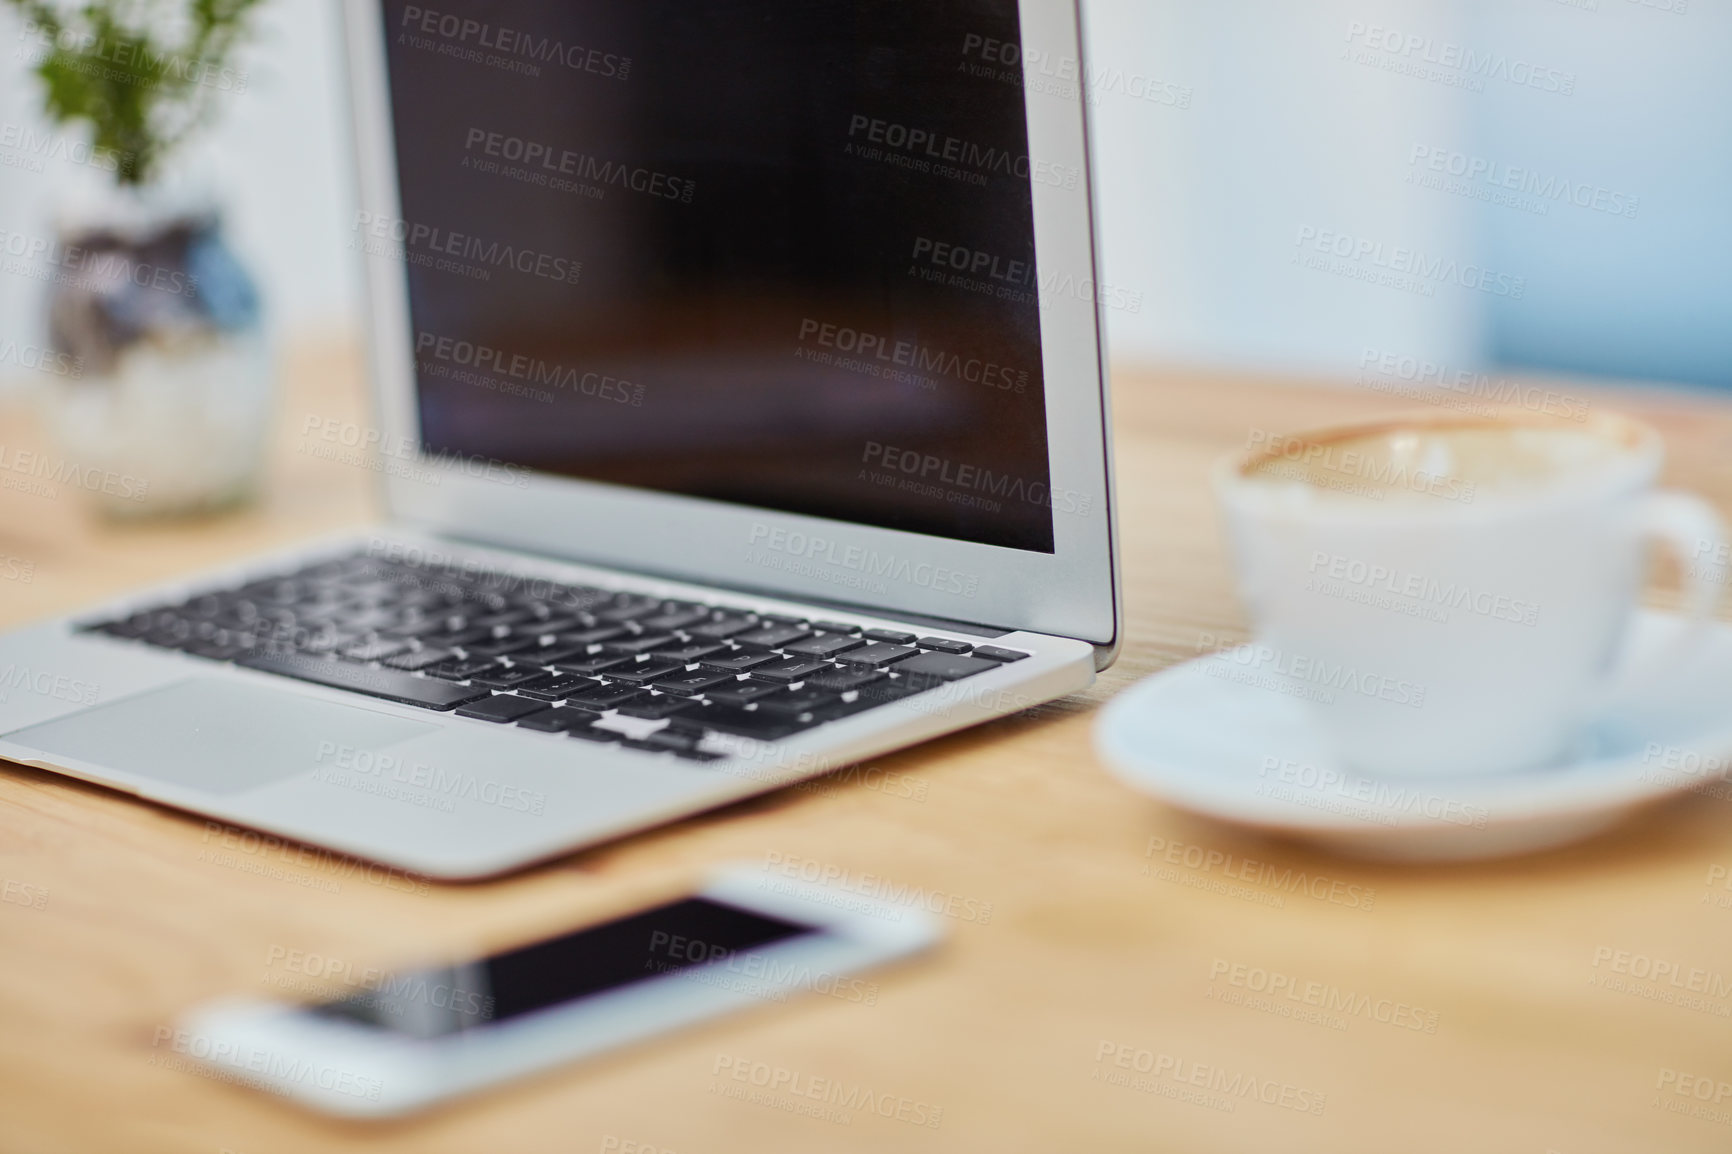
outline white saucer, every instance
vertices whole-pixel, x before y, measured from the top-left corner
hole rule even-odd
[[[1302,838],[1356,856],[1413,861],[1482,859],[1553,847],[1597,833],[1645,803],[1713,781],[1732,799],[1732,626],[1720,624],[1685,664],[1674,668],[1660,684],[1599,720],[1584,738],[1579,755],[1554,766],[1518,772],[1417,777],[1371,775],[1342,767],[1302,701],[1264,687],[1246,685],[1222,676],[1237,667],[1227,657],[1209,656],[1165,670],[1122,693],[1105,708],[1095,731],[1097,749],[1119,779],[1176,805],[1209,817]],[[1642,611],[1632,629],[1633,660],[1638,662],[1675,636],[1679,620],[1672,614]]]

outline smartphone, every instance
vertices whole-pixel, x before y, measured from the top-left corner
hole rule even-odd
[[[937,922],[922,910],[775,876],[755,867],[720,872],[695,894],[622,917],[464,963],[395,974],[370,974],[359,993],[313,1006],[235,999],[203,1006],[160,1039],[216,1077],[269,1090],[321,1112],[353,1117],[385,1117],[408,1113],[451,1097],[608,1050],[731,1011],[784,1000],[795,990],[835,988],[866,968],[922,950],[938,940]]]

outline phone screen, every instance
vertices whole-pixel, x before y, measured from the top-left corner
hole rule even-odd
[[[383,975],[362,994],[310,1008],[309,1013],[417,1038],[435,1038],[484,1027],[556,1005],[731,957],[738,952],[817,934],[817,928],[695,896],[461,965]]]

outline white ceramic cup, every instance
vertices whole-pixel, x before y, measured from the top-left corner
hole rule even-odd
[[[1648,543],[1663,542],[1692,572],[1679,648],[1701,639],[1721,592],[1705,567],[1687,564],[1722,549],[1723,527],[1712,507],[1694,495],[1654,489],[1665,449],[1652,427],[1618,415],[1597,413],[1569,424],[1535,419],[1488,420],[1431,413],[1314,431],[1290,437],[1268,437],[1218,466],[1213,476],[1257,641],[1244,660],[1313,709],[1347,765],[1379,774],[1426,775],[1506,771],[1555,763],[1567,756],[1593,714],[1667,663],[1639,671],[1624,668],[1623,639],[1644,583]],[[1559,429],[1603,439],[1590,466],[1559,467],[1556,483],[1509,487],[1475,481],[1473,468],[1389,475],[1387,462],[1343,449],[1371,438],[1463,430],[1513,439]]]

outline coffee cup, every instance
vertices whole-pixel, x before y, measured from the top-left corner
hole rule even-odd
[[[1723,550],[1723,525],[1711,506],[1695,495],[1655,489],[1665,450],[1656,430],[1626,416],[1595,412],[1573,422],[1524,417],[1501,419],[1426,413],[1280,436],[1255,436],[1250,448],[1219,464],[1213,477],[1256,641],[1248,656],[1271,685],[1307,704],[1345,763],[1366,772],[1400,775],[1490,773],[1546,766],[1570,757],[1592,719],[1643,681],[1652,681],[1706,632],[1720,590],[1703,567],[1688,566],[1684,612],[1669,656],[1632,670],[1625,652],[1626,637],[1643,588],[1650,542],[1668,546],[1683,562]]]

